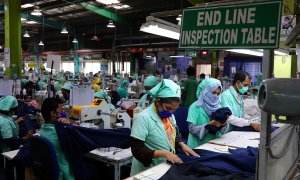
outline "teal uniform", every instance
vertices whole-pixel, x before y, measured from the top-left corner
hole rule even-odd
[[[209,115],[206,112],[203,107],[197,107],[196,102],[195,102],[190,106],[188,114],[187,121],[196,125],[199,126],[208,124],[210,121]],[[198,139],[200,138],[194,135],[190,134],[189,133],[187,145],[191,148],[195,148],[201,145],[206,143],[211,140],[222,136],[222,133],[218,132],[217,133],[216,135],[215,135],[208,133],[205,134],[202,139]]]
[[[63,87],[63,85],[59,83],[55,83],[54,85],[54,89],[55,93],[59,92]]]
[[[69,164],[63,152],[59,143],[59,141],[55,128],[54,124],[45,124],[41,127],[40,132],[40,134],[41,136],[46,138],[53,144],[55,149],[60,171],[59,174],[59,180],[73,180],[75,179],[70,169]]]
[[[135,138],[139,140],[144,141],[144,145],[148,148],[152,150],[164,150],[172,152],[173,151],[175,147],[169,143],[169,141],[163,124],[156,112],[154,108],[154,104],[151,104],[150,106],[139,114],[133,124],[131,132],[131,137]],[[150,166],[146,167],[139,161],[135,158],[133,158],[132,163],[131,171],[131,175],[134,175],[148,168],[152,167],[161,163],[166,162],[166,158],[153,158],[151,163]],[[174,116],[172,114],[172,122],[174,128],[176,125],[176,121]]]
[[[19,128],[18,124],[12,119],[13,118],[2,114],[0,114],[0,125],[1,139],[16,138],[18,138]],[[11,151],[10,147],[6,145],[1,142],[1,147],[2,153],[4,152]]]
[[[117,91],[120,97],[120,99],[127,98],[128,97],[128,93],[127,89],[122,86],[118,88],[117,87]]]
[[[191,104],[195,102],[197,100],[196,91],[197,93],[198,84],[197,80],[194,78],[190,78],[186,80],[185,80],[182,85],[184,93],[184,96],[182,102],[182,106],[186,108],[189,108]]]
[[[231,110],[233,115],[240,118],[243,118],[244,114],[244,101],[242,96],[238,94],[232,86],[230,86],[230,88],[225,91],[221,94],[221,103],[222,107],[227,107]]]

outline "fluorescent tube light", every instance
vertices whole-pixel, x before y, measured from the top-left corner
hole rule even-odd
[[[96,0],[97,2],[107,5],[121,3],[117,0]]]
[[[158,35],[174,39],[179,40],[180,32],[180,26],[171,23],[157,18],[151,17],[153,16],[148,16],[146,19],[147,23],[146,21],[140,28],[140,31],[146,32],[152,34]]]
[[[29,8],[35,6],[33,4],[27,3],[22,5],[21,4],[21,8],[25,9],[23,8]]]

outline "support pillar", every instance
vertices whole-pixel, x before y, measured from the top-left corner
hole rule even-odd
[[[16,77],[20,78],[21,76],[22,65],[21,62],[22,58],[21,39],[21,0],[4,0],[4,4],[5,24],[5,48],[9,48],[10,56],[10,64],[6,69],[6,74],[8,78],[16,78]]]

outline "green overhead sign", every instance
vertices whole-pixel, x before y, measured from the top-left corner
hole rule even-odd
[[[242,48],[267,49],[278,48],[280,29],[281,7],[281,1],[276,1],[270,2],[251,3],[223,6],[221,6],[187,9],[183,11],[183,19],[181,27],[179,48],[186,49],[225,49]]]

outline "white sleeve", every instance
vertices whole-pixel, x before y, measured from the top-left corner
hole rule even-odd
[[[226,121],[232,125],[240,127],[249,126],[250,124],[250,123],[247,119],[241,118],[239,118],[233,115],[229,116],[228,120]]]

